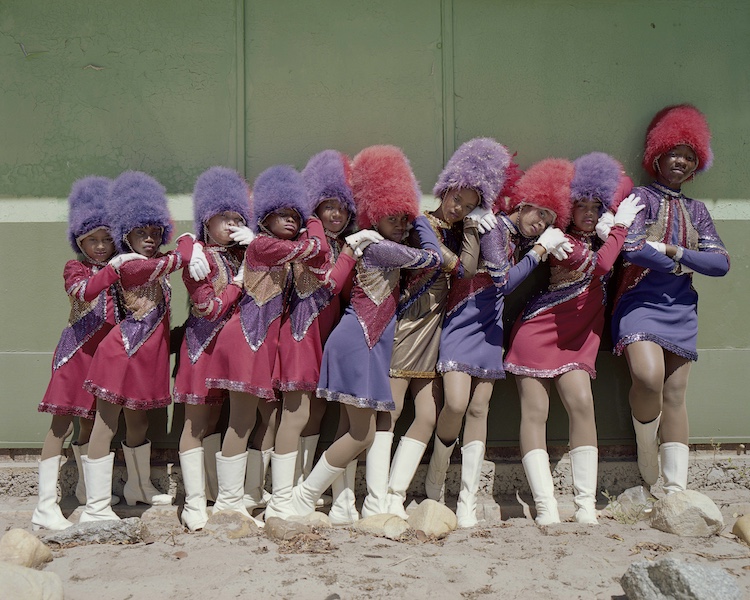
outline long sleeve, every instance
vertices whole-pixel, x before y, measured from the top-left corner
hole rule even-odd
[[[185,269],[182,274],[183,281],[190,298],[195,315],[211,321],[215,321],[221,318],[236,304],[242,293],[242,289],[230,281],[221,292],[217,294],[213,283],[219,275],[220,266],[211,254],[206,253],[206,257],[209,262],[210,268],[209,275],[205,279],[195,282]]]
[[[683,249],[683,254],[680,263],[690,268],[696,272],[707,276],[720,277],[727,274],[730,266],[728,257],[724,254]]]
[[[475,276],[478,268],[480,253],[480,239],[478,230],[475,222],[470,222],[464,221],[463,234],[459,261],[455,275],[459,278],[470,278]]]
[[[66,263],[63,274],[65,285],[66,293],[73,298],[80,301],[91,302],[102,292],[118,280],[119,276],[113,267],[108,265],[102,268],[95,274],[91,275],[91,268],[80,261],[76,260],[71,260]]]
[[[386,270],[399,268],[410,269],[438,268],[441,264],[439,243],[426,217],[420,216],[414,222],[415,229],[420,239],[421,249],[411,247],[387,240],[372,244],[366,247],[362,259],[365,269],[375,269]]]
[[[623,252],[623,258],[627,261],[639,266],[650,269],[656,272],[669,273],[673,271],[675,264],[673,260],[667,256],[659,252],[650,246],[646,244],[641,249],[637,250]]]
[[[606,240],[596,253],[596,266],[594,270],[594,276],[599,276],[607,274],[613,267],[619,255],[628,232],[627,228],[620,225],[615,225],[611,230]]]
[[[321,251],[321,239],[315,236],[311,236],[298,240],[284,240],[267,235],[261,234],[248,245],[245,256],[246,268],[263,267],[267,268],[281,266],[293,261],[306,262],[317,256]]]
[[[120,268],[120,275],[121,283],[124,289],[132,289],[156,280],[182,268],[188,264],[192,256],[193,240],[188,236],[181,237],[175,250],[146,260],[134,260],[123,264]]]
[[[340,254],[333,268],[328,272],[325,283],[332,293],[336,294],[340,294],[346,289],[351,288],[352,274],[354,268],[356,264],[356,259],[345,254]]]
[[[538,265],[539,261],[533,254],[527,253],[519,262],[508,270],[505,283],[499,288],[499,292],[503,295],[507,295],[513,292],[519,284],[525,280],[528,276]]]

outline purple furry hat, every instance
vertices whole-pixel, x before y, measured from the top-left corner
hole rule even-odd
[[[267,169],[260,174],[254,183],[252,204],[254,213],[249,225],[257,234],[260,224],[271,213],[284,208],[290,208],[296,210],[300,215],[303,226],[312,213],[306,187],[302,175],[291,166],[287,165],[276,165]]]
[[[110,229],[110,222],[107,215],[106,200],[112,180],[106,177],[90,176],[78,180],[73,184],[68,201],[69,206],[68,223],[68,236],[71,246],[76,253],[80,253],[81,249],[78,243],[78,239],[96,229],[103,227]]]
[[[196,181],[193,194],[194,232],[198,240],[205,240],[205,223],[213,216],[226,211],[236,212],[242,216],[247,224],[250,220],[250,213],[249,190],[245,181],[234,169],[218,166],[210,168],[201,174]]]
[[[335,150],[325,150],[311,157],[302,173],[311,203],[313,212],[323,200],[329,198],[338,199],[354,218],[355,208],[353,193],[351,187],[351,169],[349,157]]]
[[[107,207],[113,237],[118,252],[128,252],[132,251],[124,239],[134,228],[146,226],[159,226],[163,228],[161,245],[169,243],[173,227],[167,203],[165,188],[152,177],[142,172],[134,171],[126,171],[116,178],[110,187],[110,191],[107,201]]]
[[[603,204],[600,212],[612,208],[621,177],[624,172],[622,165],[612,157],[602,152],[594,152],[582,156],[574,161],[574,175],[570,187],[570,198],[573,203],[581,199],[597,199]]]
[[[458,188],[472,188],[479,193],[482,208],[491,208],[494,202],[504,185],[506,176],[506,171],[511,162],[511,156],[506,148],[491,138],[475,138],[461,145],[452,156],[441,173],[432,193],[437,197],[442,198],[449,189]]]

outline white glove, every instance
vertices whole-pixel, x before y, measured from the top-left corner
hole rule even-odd
[[[383,240],[383,236],[376,231],[371,229],[365,229],[350,235],[345,238],[345,243],[351,247],[356,258],[361,257],[364,249],[372,243],[377,243]]]
[[[229,228],[231,232],[230,237],[233,241],[241,245],[246,246],[250,244],[255,239],[256,235],[249,227],[243,225],[241,226],[230,226]]]
[[[239,269],[237,274],[234,277],[232,282],[236,285],[240,286],[241,287],[243,286],[244,278],[244,264],[242,264]]]
[[[615,215],[606,209],[605,211],[599,219],[595,228],[597,235],[602,241],[606,241],[612,228],[615,223]]]
[[[660,253],[666,255],[666,244],[660,242],[646,241],[646,244],[650,246]]]
[[[639,204],[641,198],[633,194],[631,194],[621,201],[615,215],[615,224],[619,224],[629,228],[638,213],[645,208],[645,205]]]
[[[174,241],[179,242],[182,238],[187,237],[191,238],[194,242],[196,240],[196,236],[193,233],[187,232],[182,234]]]
[[[119,273],[119,268],[125,263],[134,260],[146,260],[146,257],[136,252],[120,254],[112,258],[108,263],[110,265]]]
[[[497,218],[491,209],[486,209],[478,206],[465,217],[476,222],[477,224],[477,228],[480,234],[484,234],[494,228],[497,224]]]
[[[192,255],[188,268],[190,275],[194,281],[202,281],[210,274],[210,268],[207,259],[203,250],[202,244],[194,241]]]
[[[538,238],[537,243],[543,246],[547,252],[551,254],[558,260],[565,260],[573,248],[572,244],[561,230],[555,227],[548,227]]]

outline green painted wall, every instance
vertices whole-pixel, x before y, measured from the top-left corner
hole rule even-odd
[[[69,2],[3,0],[0,9],[0,285],[7,308],[0,331],[0,377],[3,383],[0,447],[39,447],[50,419],[34,410],[46,387],[52,352],[69,311],[60,273],[71,252],[65,240],[65,198],[74,179],[93,173],[114,176],[129,168],[147,170],[167,186],[179,231],[191,226],[190,192],[196,176],[212,164],[235,166],[250,179],[275,162],[303,166],[310,155],[330,146],[352,154],[375,142],[403,146],[427,194],[454,147],[475,135],[490,135],[517,151],[523,167],[545,156],[574,156],[600,149],[619,157],[637,182],[643,131],[654,111],[671,102],[692,101],[707,113],[714,135],[715,167],[687,188],[688,193],[707,202],[732,256],[732,272],[722,280],[694,277],[700,296],[700,359],[693,367],[689,392],[692,441],[748,441],[750,330],[741,307],[750,294],[748,227],[750,216],[750,172],[744,163],[750,136],[750,45],[750,4],[743,0],[708,1],[480,0],[345,1],[193,0]],[[632,439],[627,406],[628,372],[623,360],[602,352],[594,388],[601,442],[622,443]],[[497,384],[491,415],[490,443],[515,444],[517,439],[518,402],[512,380]],[[181,426],[179,411],[154,415],[151,435],[158,445],[174,445]],[[564,443],[568,419],[556,401],[550,414],[549,439]],[[185,293],[174,277],[173,323],[185,318]]]

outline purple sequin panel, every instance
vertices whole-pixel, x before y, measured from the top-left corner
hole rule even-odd
[[[124,346],[128,356],[132,356],[151,335],[166,314],[166,302],[162,302],[158,304],[140,320],[136,320],[130,314],[126,319],[122,321],[120,325]]]
[[[330,304],[332,297],[331,291],[325,287],[320,287],[306,298],[302,299],[293,291],[290,302],[291,307],[290,309],[291,329],[293,336],[296,341],[301,341],[305,336],[310,326],[313,322],[326,306]]]
[[[270,300],[262,306],[258,306],[255,302],[252,297],[245,294],[239,304],[241,326],[246,340],[253,351],[257,351],[264,341],[271,323],[282,314],[283,306],[283,295],[280,294]]]
[[[204,318],[198,318],[191,314],[187,319],[185,336],[186,340],[189,359],[194,364],[208,345],[220,330],[232,314],[232,311],[228,311],[224,318],[214,321]]]
[[[53,358],[53,369],[57,369],[64,364],[102,327],[106,320],[106,291],[99,294],[96,304],[93,309],[74,323],[65,328],[62,333]]]

